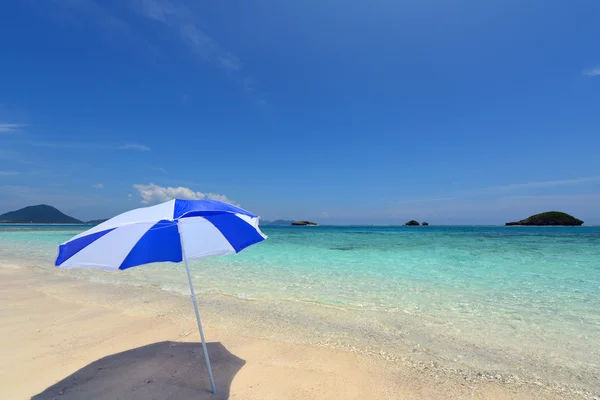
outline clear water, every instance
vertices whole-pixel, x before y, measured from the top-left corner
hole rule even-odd
[[[600,376],[600,227],[430,227],[264,227],[268,240],[237,255],[205,260],[191,264],[198,292],[219,293],[264,303],[299,302],[323,305],[342,310],[377,315],[377,329],[390,333],[380,345],[393,347],[393,332],[409,337],[413,331],[416,344],[422,337],[433,353],[470,364],[489,367],[490,354],[498,353],[494,368],[513,367],[512,372],[532,367],[526,364],[547,363],[540,371],[555,371],[547,379],[559,376],[567,383],[587,383],[588,388],[600,387],[594,376]],[[0,263],[10,265],[33,265],[44,268],[52,268],[57,245],[81,231],[78,227],[0,227]],[[166,290],[187,293],[187,283],[178,264],[144,266],[117,273],[82,270],[72,272],[91,279],[107,282],[158,286]]]

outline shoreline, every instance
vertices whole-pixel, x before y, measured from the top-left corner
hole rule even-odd
[[[238,298],[210,294],[198,296],[208,341],[219,340],[228,348],[241,342],[251,342],[257,346],[280,347],[283,355],[300,345],[309,368],[316,359],[323,360],[342,356],[356,363],[369,363],[384,380],[377,385],[383,390],[398,389],[398,375],[411,382],[412,390],[402,389],[404,398],[421,398],[420,393],[427,388],[434,391],[428,394],[429,398],[448,398],[447,393],[457,394],[453,398],[469,397],[476,393],[483,398],[592,398],[590,393],[578,388],[542,382],[494,373],[471,370],[454,361],[456,368],[448,368],[453,362],[439,364],[426,349],[410,348],[408,340],[392,352],[387,352],[377,347],[380,326],[373,326],[374,321],[365,319],[353,328],[365,335],[357,340],[350,335],[342,336],[333,334],[348,328],[331,317],[332,313],[345,313],[337,309],[329,309],[315,305],[295,304],[288,305],[290,310],[277,309],[277,305],[261,304],[258,308],[255,301],[245,301]],[[46,300],[64,303],[70,308],[101,310],[111,315],[103,323],[110,325],[113,317],[117,316],[126,320],[142,319],[154,327],[149,333],[134,326],[124,330],[130,338],[140,336],[146,341],[155,339],[197,341],[194,316],[187,296],[165,291],[157,287],[118,285],[89,281],[45,268],[4,268],[0,266],[0,275],[2,279],[3,303],[8,305],[8,317],[14,317],[14,298],[27,295],[26,286],[40,297],[23,309],[36,308]],[[323,361],[323,367],[337,371],[331,385],[352,375],[352,380],[359,379],[346,365]],[[392,395],[386,394],[370,384],[363,382],[363,386],[355,390],[368,390],[370,395],[386,398],[397,398]],[[259,353],[242,356],[249,364],[259,369],[264,357]],[[21,327],[11,323],[8,332],[18,330],[30,331],[36,328],[23,323]],[[269,384],[286,385],[286,382],[271,382],[269,377],[261,377]],[[24,337],[18,347],[25,348],[31,343]],[[275,354],[273,360],[281,363],[287,357]],[[61,340],[66,344],[75,339],[68,335]],[[315,395],[296,398],[328,398]],[[80,338],[86,338],[89,334],[81,331]],[[7,334],[5,327],[0,329],[2,336]],[[54,355],[61,359],[70,355]],[[60,322],[67,328],[70,322]],[[0,385],[6,387],[8,383],[0,381]],[[350,398],[365,398],[360,394]],[[97,350],[107,352],[101,345]],[[312,307],[309,314],[304,307]],[[371,342],[362,339],[371,337]]]

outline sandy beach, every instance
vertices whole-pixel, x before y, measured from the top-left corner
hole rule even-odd
[[[36,269],[2,267],[0,271],[0,352],[2,356],[0,379],[4,399],[186,399],[190,398],[223,399],[228,398],[251,399],[449,399],[544,399],[585,398],[574,394],[560,393],[539,385],[528,383],[510,384],[484,379],[472,379],[423,368],[412,368],[380,357],[245,334],[246,330],[216,313],[200,300],[218,392],[211,395],[191,305],[187,297],[145,287],[120,287],[71,278],[67,275]]]

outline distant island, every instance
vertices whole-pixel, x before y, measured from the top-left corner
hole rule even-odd
[[[69,216],[63,213],[54,207],[44,204],[39,205],[30,206],[0,215],[0,223],[29,223],[52,224],[83,224],[83,222],[75,218]]]
[[[506,226],[581,226],[584,222],[566,213],[555,211],[551,211],[534,215],[520,221],[506,223]]]
[[[429,226],[429,223],[427,222],[419,223],[418,221],[414,220],[410,220],[403,225],[406,226]]]
[[[319,225],[315,222],[307,221],[303,220],[305,221],[296,221],[291,223],[291,225],[296,226],[315,226]]]
[[[291,226],[289,225],[296,226],[315,226],[319,225],[315,222],[307,221],[301,221],[287,220],[279,219],[277,220],[272,221],[266,220],[261,220],[260,223],[261,226]]]
[[[260,225],[267,226],[288,226],[290,225],[295,221],[291,220],[287,220],[279,219],[274,221],[262,220],[260,221]]]

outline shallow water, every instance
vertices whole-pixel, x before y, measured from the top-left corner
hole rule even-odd
[[[289,305],[297,302],[327,306],[340,312],[329,313],[327,327],[342,336],[355,336],[357,344],[362,339],[387,351],[400,351],[412,346],[426,348],[429,355],[470,367],[514,374],[531,374],[543,379],[600,391],[600,227],[264,227],[268,240],[237,255],[191,262],[197,292],[218,293],[255,301],[258,307],[273,307],[280,304],[279,310],[289,310]],[[82,230],[76,227],[0,227],[0,264],[52,268],[57,246]],[[145,265],[118,273],[83,270],[67,271],[80,277],[110,283],[149,285],[187,294],[187,281],[179,264]],[[353,325],[359,319],[365,323],[360,327]],[[347,329],[358,329],[349,335]]]

